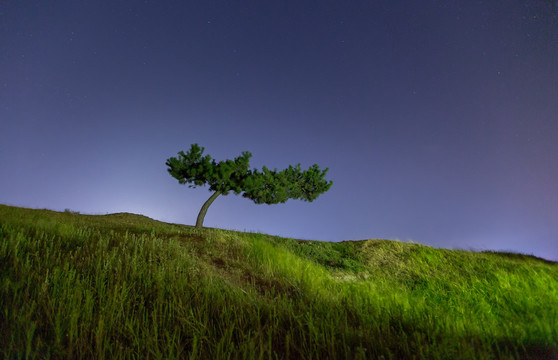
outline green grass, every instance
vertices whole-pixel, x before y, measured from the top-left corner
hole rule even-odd
[[[44,210],[34,210],[0,205],[0,357],[7,359],[385,359],[558,359],[558,264],[527,255],[438,249],[416,244],[385,240],[350,241],[338,243],[297,240],[266,235],[162,223],[143,216],[125,213],[99,216]]]

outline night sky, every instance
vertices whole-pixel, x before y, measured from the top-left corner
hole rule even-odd
[[[33,208],[69,209],[90,215],[129,211],[167,222],[194,224],[200,207],[211,194],[206,187],[190,189],[168,175],[164,161],[197,142],[217,161],[238,156],[243,150],[252,152],[251,167],[283,168],[300,163],[304,169],[315,163],[329,169],[328,178],[334,182],[330,190],[311,203],[294,200],[275,205],[258,205],[235,194],[217,198],[206,215],[205,226],[315,240],[335,241],[379,238],[408,241],[449,249],[514,251],[558,261],[558,2],[545,0],[426,1],[1,1],[0,7],[0,203]]]

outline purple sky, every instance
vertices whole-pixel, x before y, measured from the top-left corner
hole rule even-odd
[[[507,250],[558,260],[558,1],[392,1],[2,1],[0,11],[0,203],[35,208],[68,209],[90,214],[134,212],[167,222],[194,224],[201,205],[211,195],[206,188],[189,189],[167,174],[165,160],[197,142],[216,160],[236,157],[243,151],[253,152],[252,167],[282,168],[299,163],[305,168],[315,163],[330,168],[328,178],[334,181],[332,188],[312,203],[291,200],[278,206],[259,205],[234,194],[216,199],[205,217],[205,226],[266,233],[297,238],[333,241],[385,238],[447,248]]]

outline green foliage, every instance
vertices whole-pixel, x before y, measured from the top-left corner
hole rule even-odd
[[[144,216],[125,213],[98,216],[0,206],[0,358],[9,359],[356,359],[558,359],[558,264],[530,256],[440,249],[388,240],[370,240],[335,243],[289,239],[266,235],[162,223]]]
[[[204,148],[194,143],[186,154],[181,150],[176,157],[167,158],[168,172],[182,184],[190,184],[189,187],[201,186],[207,184],[210,191],[219,192],[226,196],[231,190],[237,195],[243,192],[243,197],[248,198],[258,204],[272,204],[283,203],[290,199],[298,199],[311,202],[331,187],[332,182],[324,179],[328,169],[322,171],[316,163],[307,170],[302,171],[299,163],[281,171],[271,170],[264,166],[262,171],[249,169],[249,160],[252,156],[250,152],[243,152],[241,156],[234,159],[217,162],[208,155],[203,156]]]
[[[242,190],[242,185],[249,167],[249,160],[252,155],[248,152],[243,152],[242,155],[232,160],[221,161],[218,163],[208,155],[203,157],[204,147],[200,148],[197,144],[193,144],[187,153],[180,151],[177,157],[170,157],[165,164],[169,167],[168,172],[182,184],[190,183],[189,187],[201,186],[207,184],[210,186],[209,191],[218,191],[225,195],[230,191],[239,194]]]

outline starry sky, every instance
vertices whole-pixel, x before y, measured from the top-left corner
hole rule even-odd
[[[173,223],[194,224],[200,207],[211,194],[206,187],[192,189],[180,184],[166,172],[165,160],[197,142],[217,161],[252,152],[251,167],[283,168],[300,163],[304,169],[315,163],[329,170],[327,178],[335,182],[329,191],[311,203],[293,200],[277,205],[259,205],[234,194],[219,197],[207,211],[205,226],[314,240],[335,241],[380,238],[412,242],[449,249],[513,251],[558,260],[558,2],[546,0],[397,1],[223,1],[55,1],[1,1],[0,7],[0,203],[24,207],[79,211],[88,214],[130,212]]]

